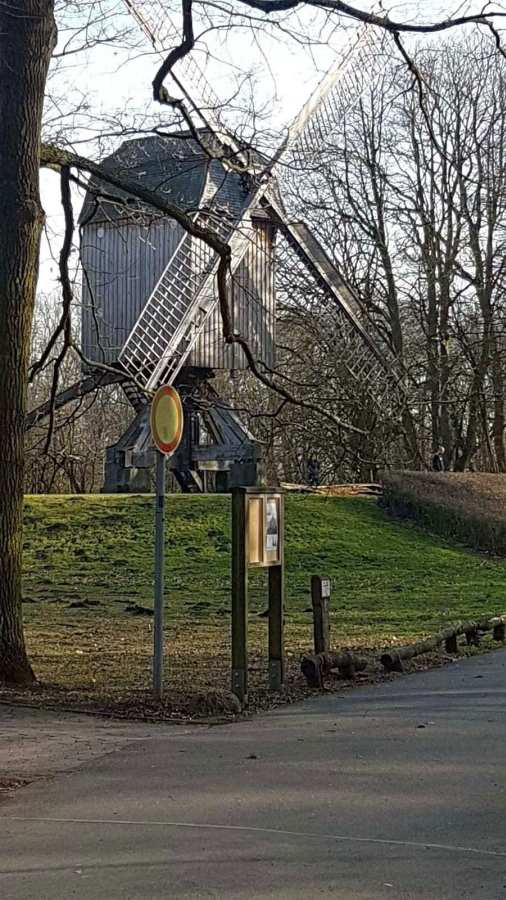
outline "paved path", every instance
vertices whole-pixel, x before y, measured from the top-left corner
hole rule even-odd
[[[430,672],[408,676],[386,684],[321,698],[243,723],[209,728],[118,726],[119,743],[108,745],[109,752],[49,781],[38,781],[20,791],[0,806],[0,897],[4,900],[44,900],[142,898],[232,898],[252,900],[330,897],[342,900],[382,900],[386,898],[506,900],[506,652],[500,651]],[[72,732],[71,716],[64,726]]]
[[[30,779],[51,776],[73,769],[82,764],[126,745],[135,740],[144,739],[160,732],[156,727],[139,723],[123,723],[106,718],[35,709],[30,707],[12,706],[0,703],[0,779]]]

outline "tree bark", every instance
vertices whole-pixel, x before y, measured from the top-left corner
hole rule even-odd
[[[0,143],[0,683],[30,684],[34,676],[26,654],[23,631],[21,598],[22,527],[24,430],[31,329],[38,273],[40,238],[44,217],[39,194],[39,160],[42,110],[48,68],[56,37],[52,0],[25,0],[21,2],[4,4],[0,11],[0,111],[2,126],[2,139]]]

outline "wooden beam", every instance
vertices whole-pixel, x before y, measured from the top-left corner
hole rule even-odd
[[[85,396],[95,390],[110,384],[119,383],[125,380],[126,376],[124,373],[103,372],[90,375],[82,379],[75,383],[70,387],[59,393],[55,398],[53,406],[55,411],[60,409],[69,403],[77,400]],[[51,403],[48,401],[28,413],[25,418],[25,430],[27,431],[31,429],[49,414],[51,410]]]

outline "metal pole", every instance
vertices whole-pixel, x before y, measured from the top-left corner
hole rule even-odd
[[[232,614],[231,618],[232,634],[232,668],[231,691],[236,695],[243,706],[247,705],[248,697],[248,582],[247,551],[246,546],[248,541],[246,508],[247,500],[246,493],[238,487],[232,490]]]
[[[154,643],[153,666],[153,690],[155,698],[161,700],[163,695],[163,671],[164,605],[164,522],[165,500],[165,467],[166,457],[162,452],[156,451],[156,496],[155,519],[155,556],[154,601]]]

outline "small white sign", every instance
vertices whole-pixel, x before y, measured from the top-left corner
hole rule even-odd
[[[331,594],[331,582],[329,578],[321,578],[321,594],[322,598],[330,598]]]

